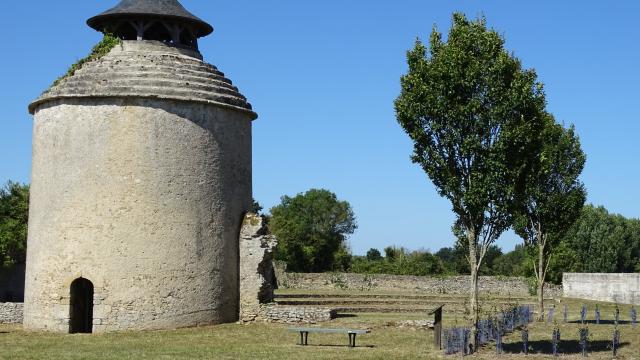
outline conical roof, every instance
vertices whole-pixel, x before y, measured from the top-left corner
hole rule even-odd
[[[142,17],[169,18],[167,19],[179,20],[194,26],[198,33],[197,36],[202,37],[213,33],[213,27],[209,24],[189,12],[176,0],[122,0],[117,6],[89,19],[86,24],[99,31],[103,31],[108,24],[123,18]]]
[[[182,101],[212,105],[244,113],[252,119],[258,118],[247,100],[225,75],[214,66],[203,61],[198,51],[167,46],[158,42],[136,41],[123,41],[121,45],[115,46],[107,55],[86,63],[72,75],[64,78],[29,105],[29,110],[33,115],[39,107],[51,102],[73,99],[78,100],[93,98],[103,99],[114,98],[122,99],[135,98]]]

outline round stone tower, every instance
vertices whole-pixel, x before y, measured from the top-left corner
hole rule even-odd
[[[122,40],[105,55],[83,64],[80,69],[58,82],[28,107],[34,117],[33,152],[24,318],[25,328],[65,332],[100,332],[130,329],[160,329],[237,321],[239,308],[239,232],[243,216],[252,204],[251,141],[251,123],[257,116],[246,99],[217,68],[202,61],[197,39],[214,31],[211,26],[190,13],[176,0],[123,0],[118,6],[88,20],[90,27]]]

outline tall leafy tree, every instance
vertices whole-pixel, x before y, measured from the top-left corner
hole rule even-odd
[[[485,19],[470,21],[462,14],[455,12],[451,29],[445,43],[441,33],[434,29],[431,34],[429,52],[421,41],[417,40],[414,48],[407,53],[409,71],[401,79],[401,93],[395,103],[397,120],[414,143],[413,161],[422,167],[438,190],[440,195],[450,200],[456,219],[454,230],[460,241],[467,244],[470,269],[470,305],[472,325],[472,339],[475,339],[478,316],[478,273],[488,249],[503,232],[511,226],[513,200],[531,157],[538,152],[538,136],[543,127],[544,93],[534,71],[523,69],[519,60],[504,48],[504,39],[495,31],[487,28]]]
[[[534,273],[537,281],[538,304],[540,319],[544,320],[544,285],[551,257],[558,244],[580,215],[586,199],[586,190],[579,177],[584,167],[586,157],[573,127],[566,129],[561,125],[556,123],[552,116],[548,115],[546,125],[542,133],[542,147],[539,156],[532,159],[534,163],[527,175],[524,189],[514,224],[514,230],[522,237],[532,256]]]
[[[28,215],[29,203],[29,186],[13,182],[8,182],[4,187],[0,188],[0,269],[12,266],[17,263],[23,263],[25,260],[27,240]]]
[[[349,265],[350,256],[346,242],[347,236],[353,233],[357,227],[355,216],[349,203],[345,201],[339,201],[335,194],[327,190],[321,189],[312,189],[303,194],[299,194],[294,197],[283,196],[280,204],[272,208],[269,229],[278,239],[276,259],[286,261],[288,270],[303,272],[321,272],[331,270],[345,269]]]

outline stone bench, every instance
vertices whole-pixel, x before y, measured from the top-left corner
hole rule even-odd
[[[350,329],[342,329],[320,328],[314,328],[311,327],[307,328],[289,328],[288,331],[291,332],[300,332],[300,345],[304,346],[308,345],[308,333],[344,333],[348,334],[349,338],[349,347],[356,347],[356,334],[367,334],[371,332],[370,330]]]

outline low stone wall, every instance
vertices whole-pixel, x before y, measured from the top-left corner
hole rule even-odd
[[[18,324],[23,322],[23,303],[0,303],[0,324]]]
[[[640,305],[640,273],[563,273],[563,297],[600,301],[613,302]]]
[[[332,320],[336,317],[336,310],[334,309],[319,307],[284,306],[272,304],[263,307],[263,312],[265,320],[271,322],[294,323],[314,323]]]
[[[432,277],[426,276],[412,276],[369,274],[335,273],[287,273],[278,271],[277,278],[279,288],[305,290],[333,290],[337,289],[363,291],[415,291],[428,294],[439,295],[466,295],[469,291],[469,276]],[[530,297],[528,279],[517,277],[502,277],[480,276],[479,281],[479,290],[481,294],[508,297]],[[545,297],[562,297],[562,286],[545,284]]]

